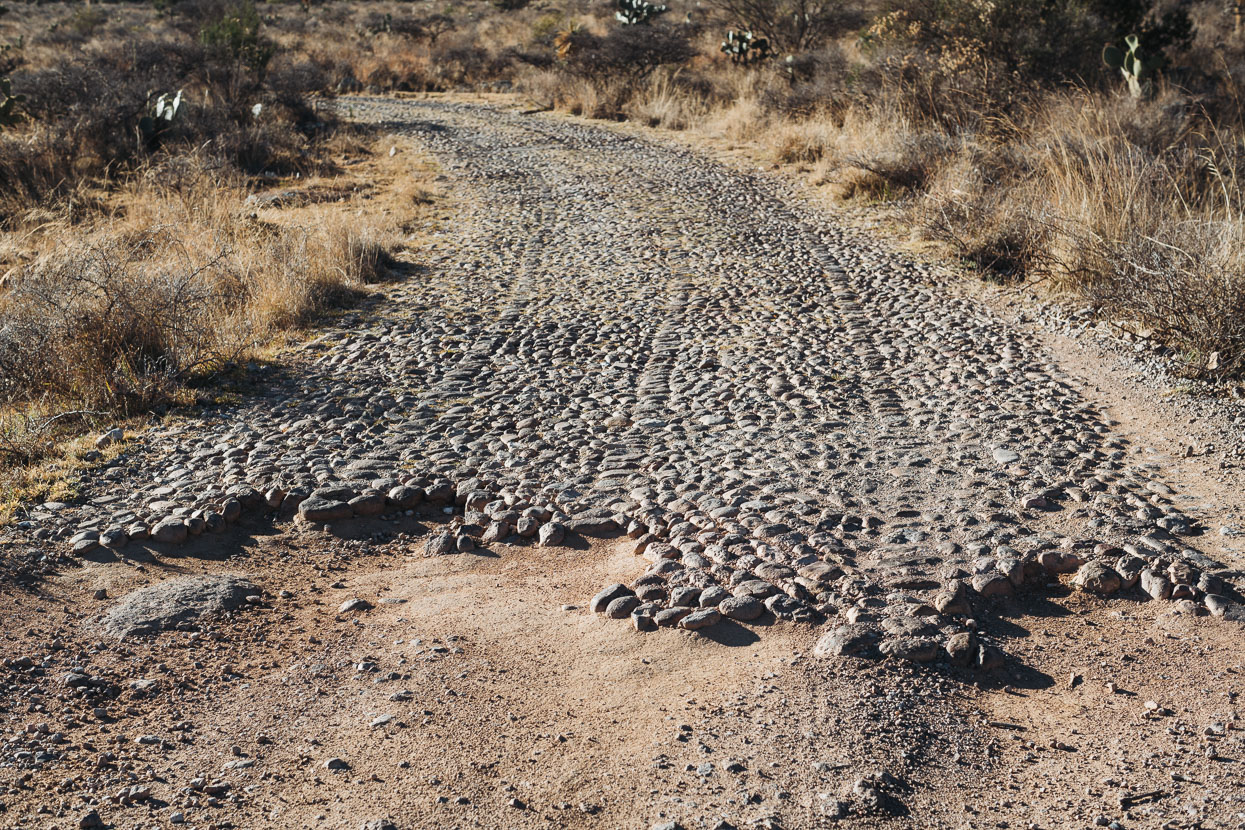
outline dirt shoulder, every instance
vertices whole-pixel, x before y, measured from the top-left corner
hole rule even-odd
[[[584,541],[558,548],[492,546],[491,550],[445,557],[423,557],[422,523],[408,519],[400,531],[387,522],[351,522],[339,535],[261,527],[137,562],[97,561],[35,586],[2,589],[6,658],[48,662],[45,673],[9,667],[8,753],[37,744],[65,760],[11,777],[3,824],[18,827],[77,827],[87,809],[71,807],[84,788],[104,798],[98,812],[109,825],[168,824],[181,812],[190,826],[354,827],[369,819],[394,821],[399,827],[480,826],[638,827],[675,819],[690,827],[749,824],[771,819],[785,826],[812,826],[829,801],[852,804],[854,783],[878,769],[908,778],[928,746],[898,743],[897,734],[928,740],[936,730],[914,722],[947,707],[931,696],[929,709],[909,716],[886,703],[892,673],[861,665],[834,665],[808,657],[819,631],[805,626],[718,626],[709,637],[673,629],[645,635],[586,610],[583,599],[603,582],[632,579],[638,568],[630,539]],[[100,615],[129,591],[185,573],[240,573],[261,587],[264,601],[200,632],[171,633],[118,645],[99,630]],[[63,684],[79,660],[94,684],[79,692]],[[136,786],[145,792],[134,804],[110,799]],[[342,613],[343,602],[364,598],[371,609]],[[380,545],[365,540],[381,527],[395,539]],[[933,677],[930,692],[955,685]]]

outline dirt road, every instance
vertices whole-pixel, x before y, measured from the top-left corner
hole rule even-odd
[[[1128,400],[1130,390],[1050,336],[948,286],[938,273],[841,228],[780,180],[732,171],[688,150],[575,121],[453,101],[354,99],[350,112],[420,144],[440,163],[454,215],[382,301],[342,318],[244,402],[149,431],[85,487],[83,504],[34,506],[4,544],[31,567],[2,585],[0,827],[801,827],[890,825],[932,827],[1245,826],[1245,789],[1238,784],[1241,616],[1226,484],[1195,492],[1199,471],[1152,448],[1179,440],[1157,415],[1167,403]],[[1149,410],[1122,427],[1117,409]]]

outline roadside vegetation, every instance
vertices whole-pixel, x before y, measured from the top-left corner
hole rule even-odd
[[[999,281],[1037,281],[1168,353],[1191,375],[1224,378],[1245,375],[1245,233],[1240,184],[1245,171],[1245,37],[1239,5],[1161,0],[719,0],[658,6],[639,0],[580,2],[500,0],[493,4],[351,3],[340,0],[302,10],[271,4],[280,45],[318,67],[331,91],[514,90],[543,106],[601,119],[628,119],[659,127],[727,137],[801,170],[841,199],[887,202],[901,211],[917,237],[940,242]]]
[[[65,497],[72,475],[100,454],[82,434],[159,415],[175,406],[219,398],[222,379],[235,383],[247,365],[332,310],[351,305],[389,277],[430,196],[409,152],[389,157],[393,141],[341,122],[333,111],[320,68],[274,43],[256,6],[244,3],[17,5],[0,15],[0,273],[0,524],[13,502]]]
[[[1245,174],[1245,38],[1240,7],[1204,0],[671,0],[669,7],[640,0],[473,0],[459,2],[183,0],[40,4],[3,0],[0,25],[0,468],[24,468],[50,454],[58,458],[82,430],[200,398],[206,386],[388,276],[426,191],[401,189],[402,207],[380,211],[354,209],[357,195],[378,181],[358,164],[387,158],[388,145],[341,120],[335,99],[350,93],[461,91],[518,92],[542,108],[727,138],[801,172],[842,200],[884,203],[900,213],[917,238],[939,241],[998,281],[1036,281],[1169,352],[1191,376],[1245,376],[1245,221],[1240,184]],[[306,210],[307,205],[343,204],[352,210]]]

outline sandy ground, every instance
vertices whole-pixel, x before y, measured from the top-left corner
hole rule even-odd
[[[79,798],[95,786],[105,798],[134,783],[151,789],[151,799],[129,807],[105,802],[97,811],[111,827],[168,827],[178,811],[195,827],[356,827],[380,818],[401,827],[647,827],[674,819],[685,827],[750,826],[818,827],[845,809],[845,826],[1088,827],[1099,815],[1127,826],[1241,826],[1245,811],[1237,766],[1243,756],[1237,711],[1243,661],[1237,623],[1172,616],[1166,604],[1088,598],[1057,585],[1000,606],[993,633],[1008,635],[1009,665],[994,677],[809,655],[820,629],[804,626],[718,627],[710,637],[670,629],[643,635],[582,607],[595,585],[633,576],[639,566],[625,538],[561,548],[495,546],[491,552],[425,559],[413,520],[400,535],[386,545],[358,541],[378,524],[355,522],[333,534],[262,527],[135,563],[97,562],[33,587],[3,590],[4,656],[49,654],[60,664],[32,687],[11,677],[4,708],[6,735],[45,721],[65,733],[70,759],[24,779],[5,769],[5,827],[76,827],[87,810]],[[177,572],[243,572],[264,587],[266,603],[197,635],[173,633],[120,646],[102,641],[94,626],[109,597]],[[87,700],[58,686],[57,678],[78,651],[89,654],[93,672],[115,681],[120,693]],[[871,809],[852,788],[881,770],[893,777],[886,803]],[[194,781],[230,784],[213,806]],[[128,685],[139,678],[159,681],[158,692],[140,697]],[[341,602],[358,597],[374,603],[371,610],[340,614]]]

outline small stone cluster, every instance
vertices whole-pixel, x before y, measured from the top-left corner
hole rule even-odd
[[[645,537],[638,542],[635,550],[653,563],[631,586],[617,583],[604,587],[589,603],[592,611],[614,619],[630,619],[636,631],[652,631],[664,626],[696,631],[723,621],[754,622],[769,612],[774,617],[798,618],[840,623],[817,642],[815,656],[887,657],[925,664],[942,659],[954,666],[990,670],[1003,664],[1003,651],[978,632],[974,612],[1025,587],[1072,573],[1071,584],[1084,592],[1105,596],[1137,588],[1142,596],[1157,600],[1173,600],[1175,614],[1233,616],[1242,608],[1232,597],[1236,587],[1178,557],[1159,555],[1144,556],[1136,546],[1095,545],[1088,559],[1073,547],[1043,550],[1024,560],[983,557],[973,563],[972,574],[962,568],[943,569],[944,581],[915,579],[877,586],[845,572],[842,567],[810,557],[795,569],[760,560],[750,553],[734,557],[722,543],[703,548],[691,542],[686,551]]]
[[[245,511],[275,510],[281,508],[286,494],[278,490],[262,494],[244,483],[229,487],[220,499],[201,507],[180,506],[173,502],[155,501],[145,511],[129,510],[111,517],[111,523],[102,529],[83,527],[69,539],[71,553],[80,556],[101,547],[116,551],[125,548],[130,542],[149,541],[164,544],[181,544],[196,536],[223,531],[229,525],[237,522]]]
[[[1144,596],[1154,600],[1172,600],[1178,613],[1196,615],[1228,616],[1238,604],[1231,596],[1237,589],[1220,577],[1199,568],[1184,559],[1156,554],[1147,555],[1132,545],[1124,549],[1100,545],[1094,552],[1094,557],[1087,561],[1073,554],[1047,552],[1037,558],[1040,565],[1052,573],[1074,573],[1072,584],[1086,592],[1105,596],[1137,589]]]

